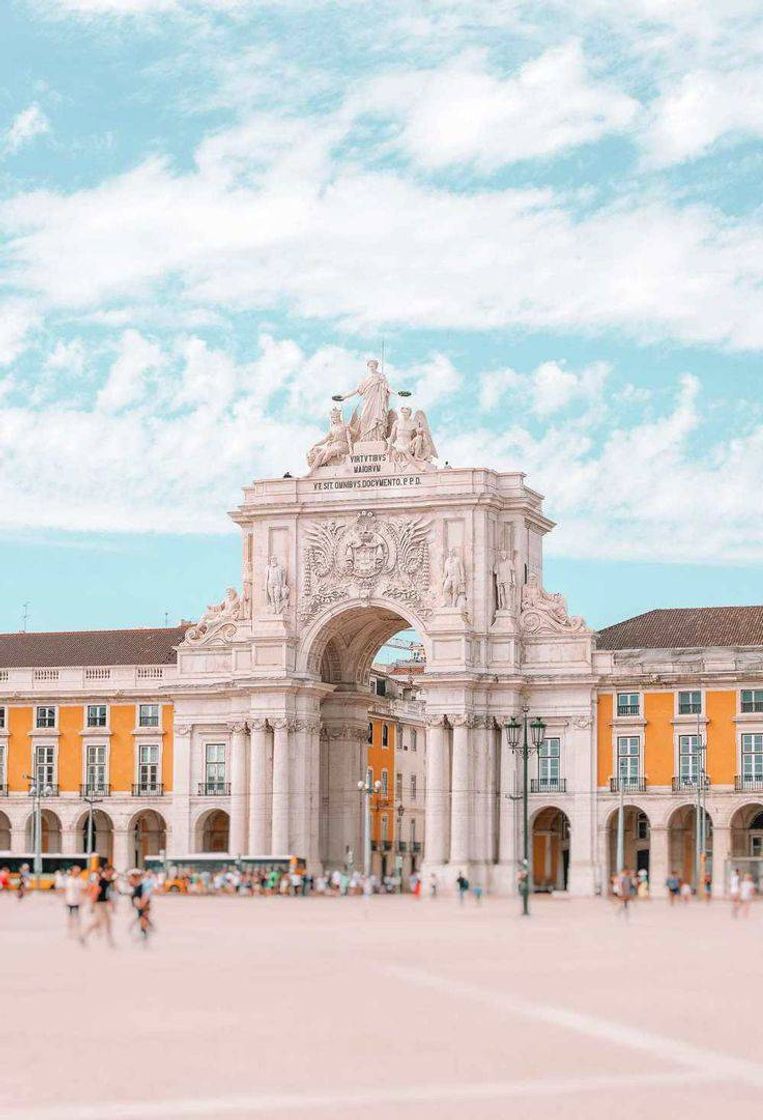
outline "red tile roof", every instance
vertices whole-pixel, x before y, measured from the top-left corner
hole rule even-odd
[[[601,630],[597,636],[597,648],[602,650],[698,648],[763,646],[763,606],[656,609]]]
[[[0,668],[9,668],[173,664],[177,661],[174,648],[182,641],[190,623],[184,623],[177,627],[63,632],[20,632],[0,635]]]

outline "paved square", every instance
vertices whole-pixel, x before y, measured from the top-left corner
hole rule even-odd
[[[662,900],[639,904],[626,924],[605,901],[536,900],[531,920],[519,918],[515,901],[491,900],[462,907],[453,899],[160,898],[156,906],[157,936],[147,950],[128,936],[129,903],[120,900],[115,951],[95,940],[85,949],[65,938],[63,905],[56,897],[32,895],[20,904],[11,896],[0,898],[2,992],[0,1110],[1,1120],[144,1120],[195,1117],[371,1117],[501,1118],[512,1112],[529,1120],[574,1117],[709,1117],[758,1104],[763,1083],[759,1023],[763,981],[759,967],[763,906],[755,907],[749,920],[734,921],[723,902],[670,909]]]

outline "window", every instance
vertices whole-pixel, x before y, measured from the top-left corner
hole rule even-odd
[[[387,814],[381,814],[381,840],[386,843],[388,839],[388,819]]]
[[[538,776],[540,790],[558,788],[560,776],[560,739],[556,737],[543,739],[539,749]]]
[[[385,722],[382,726],[382,747],[386,748],[389,744],[389,727]]]
[[[374,781],[373,774],[373,770],[371,767],[367,767],[367,775],[366,782],[368,787],[372,789]]]
[[[741,695],[741,709],[743,713],[747,712],[752,713],[759,712],[763,712],[763,689],[757,689],[753,690],[742,690]]]
[[[414,817],[410,821],[410,838],[411,844],[416,844],[416,821]]]
[[[223,793],[225,781],[225,743],[206,743],[205,748],[205,779],[206,793]]]
[[[682,785],[696,785],[700,775],[700,739],[698,735],[679,735],[679,776]]]
[[[385,799],[388,795],[388,771],[385,767],[381,772],[381,794]]]
[[[410,774],[410,800],[415,803],[417,796],[417,778],[416,774]]]
[[[636,826],[636,835],[638,840],[649,840],[650,836],[650,827],[648,818],[645,813],[641,812],[637,815]]]
[[[415,728],[411,729],[410,736],[410,750],[414,752],[417,750],[417,732]]]
[[[141,727],[159,727],[159,704],[139,704],[139,712],[138,725]]]
[[[88,793],[98,793],[106,790],[107,782],[107,749],[105,745],[88,745],[86,756],[86,784]]]
[[[140,791],[144,793],[159,792],[159,746],[155,744],[140,744],[139,749],[138,783]]]
[[[395,796],[397,801],[401,803],[403,796],[403,776],[400,772],[396,774],[395,783],[396,791]]]
[[[36,709],[36,727],[39,729],[54,728],[56,724],[56,711],[55,707],[39,706]]]
[[[34,775],[36,784],[39,790],[49,786],[55,785],[55,748],[51,746],[36,745],[35,750],[35,756]]]
[[[369,721],[368,728],[368,744],[373,744],[373,724]]]
[[[375,691],[376,695],[382,697],[386,696],[387,686],[386,680],[378,677],[375,681]]]
[[[106,705],[88,705],[87,709],[86,724],[88,728],[97,727],[107,727],[107,709]]]
[[[640,712],[639,693],[617,693],[617,716],[638,716]]]
[[[763,734],[742,734],[742,777],[744,781],[763,781]]]
[[[6,710],[4,706],[0,706],[0,729],[6,729]]]
[[[617,740],[618,768],[618,779],[625,785],[636,784],[639,779],[640,747],[640,738],[636,736],[620,736]]]
[[[697,715],[702,713],[702,696],[701,691],[679,691],[678,696],[678,715]]]
[[[407,749],[407,747],[404,747],[404,739],[403,728],[401,724],[397,724],[395,731],[395,741],[396,749]]]
[[[4,788],[7,782],[6,769],[5,744],[0,744],[0,789]]]

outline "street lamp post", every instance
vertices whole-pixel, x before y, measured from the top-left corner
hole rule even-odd
[[[30,781],[29,792],[33,799],[34,841],[34,871],[37,889],[40,890],[40,880],[42,872],[42,814],[41,799],[52,795],[52,787],[48,784],[42,784],[36,776],[25,775],[26,779]]]
[[[522,710],[523,720],[521,724],[513,715],[505,725],[508,744],[511,750],[521,752],[523,764],[523,862],[520,886],[522,897],[522,916],[529,916],[530,868],[529,836],[528,765],[530,750],[536,751],[540,748],[545,732],[545,725],[537,716],[530,724],[529,719],[529,708],[525,705]],[[522,737],[520,744],[520,732],[523,732]]]
[[[403,894],[403,880],[404,858],[402,844],[402,823],[405,809],[401,801],[396,808],[396,832],[398,853],[397,854],[400,885],[400,893]]]
[[[82,798],[88,805],[88,818],[87,841],[86,847],[88,859],[93,855],[94,849],[94,805],[102,803],[102,798],[97,798],[90,793]]]
[[[697,743],[697,793],[695,835],[695,872],[696,894],[699,898],[704,888],[704,882],[706,862],[706,817],[705,804],[706,788],[705,754],[706,746],[703,740],[700,728],[698,726]]]
[[[371,797],[381,791],[382,785],[380,781],[373,782],[368,778],[358,782],[358,789],[363,797],[364,811],[363,843],[364,849],[364,874],[367,879],[370,875],[371,863]]]

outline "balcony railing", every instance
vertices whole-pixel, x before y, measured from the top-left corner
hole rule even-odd
[[[624,717],[639,716],[640,712],[639,705],[618,705],[616,711],[618,717]]]
[[[392,841],[388,840],[381,840],[381,850],[387,852],[392,851]]]
[[[132,796],[137,797],[156,797],[163,796],[164,792],[164,787],[162,783],[144,782],[146,783],[137,783],[132,785]]]
[[[226,796],[230,795],[231,788],[230,783],[224,782],[200,782],[198,785],[198,794],[201,796]]]
[[[397,851],[400,853],[405,853],[407,850],[407,842],[403,841],[397,841]]]
[[[422,843],[419,841],[414,841],[410,842],[410,852],[416,853],[420,853],[422,849]]]
[[[42,783],[39,785],[40,795],[43,799],[47,797],[59,797],[59,787],[57,784],[49,783]],[[29,787],[29,794],[32,795],[38,787],[36,783],[30,782]]]
[[[737,775],[735,778],[735,790],[738,792],[752,791],[756,792],[763,791],[763,778],[750,777],[750,776]]]
[[[566,778],[550,778],[546,779],[530,779],[530,793],[546,793],[550,792],[561,793],[566,793]]]
[[[672,780],[672,788],[673,792],[680,792],[686,790],[696,790],[700,780],[698,777],[683,776],[674,776]],[[706,789],[710,787],[710,778],[705,774],[701,779],[702,787]]]
[[[616,793],[620,792],[621,785],[624,792],[645,792],[647,787],[647,777],[641,777],[634,778],[624,777],[620,778],[616,777],[610,777],[609,785],[610,791]]]
[[[80,796],[84,798],[87,797],[107,797],[111,796],[111,788],[110,784],[98,783],[87,783],[80,786]]]

